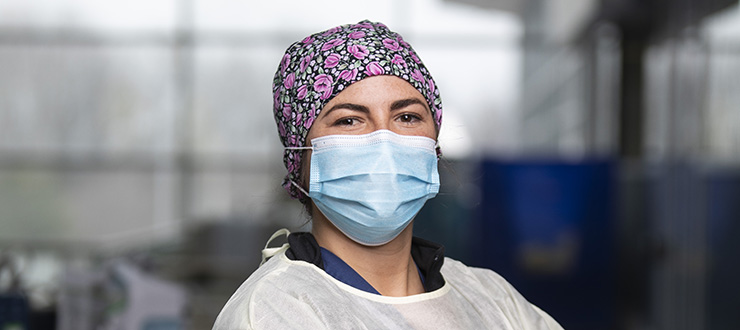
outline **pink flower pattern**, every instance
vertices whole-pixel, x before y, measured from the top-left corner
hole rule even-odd
[[[308,117],[304,123],[304,128],[309,130],[316,116],[316,110],[314,104],[313,106],[312,104],[311,109],[308,113],[307,117]]]
[[[365,69],[368,75],[368,76],[372,76],[381,75],[385,72],[382,66],[376,61],[375,61],[368,64]]]
[[[404,68],[406,68],[408,67],[406,62],[401,55],[397,54],[396,54],[391,61],[391,63],[395,64]]]
[[[351,70],[344,70],[339,74],[338,78],[346,81],[350,81],[354,80],[358,73],[358,69],[356,68],[355,68]]]
[[[283,74],[284,73],[290,63],[291,58],[289,54],[285,54],[281,62],[280,70]]]
[[[359,44],[353,44],[348,47],[348,51],[357,59],[364,59],[369,53],[369,52],[366,46]]]
[[[283,104],[283,108],[282,110],[284,119],[285,118],[290,118],[292,112],[292,108],[291,104],[287,103],[285,104]]]
[[[307,85],[303,85],[299,87],[297,91],[297,97],[299,100],[303,100],[306,96],[308,91],[308,87]]]
[[[324,62],[324,67],[327,68],[332,68],[336,66],[339,62],[341,59],[340,55],[335,53],[333,53],[328,56]]]
[[[414,70],[411,75],[411,78],[418,82],[422,83],[423,84],[425,80],[422,74],[419,70],[420,69],[414,69]]]
[[[316,76],[314,84],[314,90],[318,92],[322,93],[321,99],[328,99],[333,91],[333,80],[332,76],[325,74],[321,74]]]
[[[287,90],[288,89],[292,88],[294,83],[295,83],[295,74],[293,73],[289,73],[291,74],[287,75],[284,81],[284,86]]]
[[[383,45],[388,49],[394,51],[398,51],[396,50],[400,49],[399,43],[395,40],[393,39],[387,38],[383,40]]]
[[[367,21],[364,21],[357,24],[353,25],[350,26],[351,29],[374,29],[374,27],[371,22]]]
[[[365,32],[360,30],[361,31],[355,31],[349,34],[348,37],[348,38],[355,39],[360,39],[364,37],[365,36]]]
[[[322,46],[321,51],[326,51],[335,47],[338,45],[343,43],[345,41],[339,38],[338,38],[327,42]]]
[[[441,124],[442,114],[441,100],[435,84],[430,74],[413,49],[401,36],[389,30],[384,24],[367,21],[363,21],[356,24],[344,25],[311,35],[291,45],[281,60],[273,81],[273,107],[280,137],[284,146],[305,146],[308,132],[321,110],[329,100],[352,84],[368,77],[378,75],[393,75],[405,80],[421,93],[428,103],[437,127]],[[303,195],[288,180],[300,182],[301,150],[286,150],[283,159],[288,172],[283,185],[295,199]]]
[[[300,72],[304,72],[310,63],[313,58],[313,53],[310,53],[310,54],[302,58],[300,62],[300,67],[299,65]]]
[[[336,33],[337,32],[341,31],[341,27],[335,27],[328,30],[327,30],[320,35],[324,36],[328,36]]]
[[[415,52],[411,51],[409,52],[412,59],[415,63],[420,64],[421,62],[421,61],[418,57]]]

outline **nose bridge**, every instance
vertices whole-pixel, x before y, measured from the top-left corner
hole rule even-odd
[[[391,120],[391,116],[390,111],[386,108],[378,106],[371,109],[370,114],[371,121],[373,125],[373,131],[375,131],[383,129],[388,130],[392,130]]]

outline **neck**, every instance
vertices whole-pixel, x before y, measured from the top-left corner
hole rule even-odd
[[[423,293],[424,289],[415,264],[411,256],[412,224],[408,225],[399,235],[389,243],[379,246],[366,246],[353,241],[346,236],[340,231],[317,210],[315,209],[312,232],[320,246],[327,249],[339,257],[360,275],[382,295],[387,296],[405,296]]]

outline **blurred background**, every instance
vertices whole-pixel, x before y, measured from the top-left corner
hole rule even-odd
[[[271,80],[286,46],[314,32],[364,19],[384,22],[414,46],[439,84],[445,111],[440,141],[445,158],[441,170],[443,189],[417,216],[415,234],[445,244],[448,256],[499,272],[530,300],[555,317],[567,329],[737,329],[740,325],[740,267],[740,118],[740,11],[737,0],[379,0],[371,2],[338,1],[164,0],[160,1],[0,0],[0,329],[209,329],[225,301],[259,263],[260,251],[272,232],[285,226],[294,232],[311,228],[298,202],[289,199],[280,184],[285,172],[272,112]]]

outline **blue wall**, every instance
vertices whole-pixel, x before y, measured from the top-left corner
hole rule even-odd
[[[553,160],[485,160],[473,166],[476,170],[462,174],[443,174],[443,191],[423,209],[417,217],[414,231],[417,235],[446,244],[448,256],[459,259],[469,265],[492,269],[503,276],[529,300],[549,313],[567,329],[613,329],[615,322],[615,268],[617,264],[614,247],[615,231],[615,164],[607,160],[591,160],[576,162]],[[464,186],[467,180],[477,187],[478,195],[457,191],[449,186]],[[475,205],[466,207],[464,198],[475,198]]]

